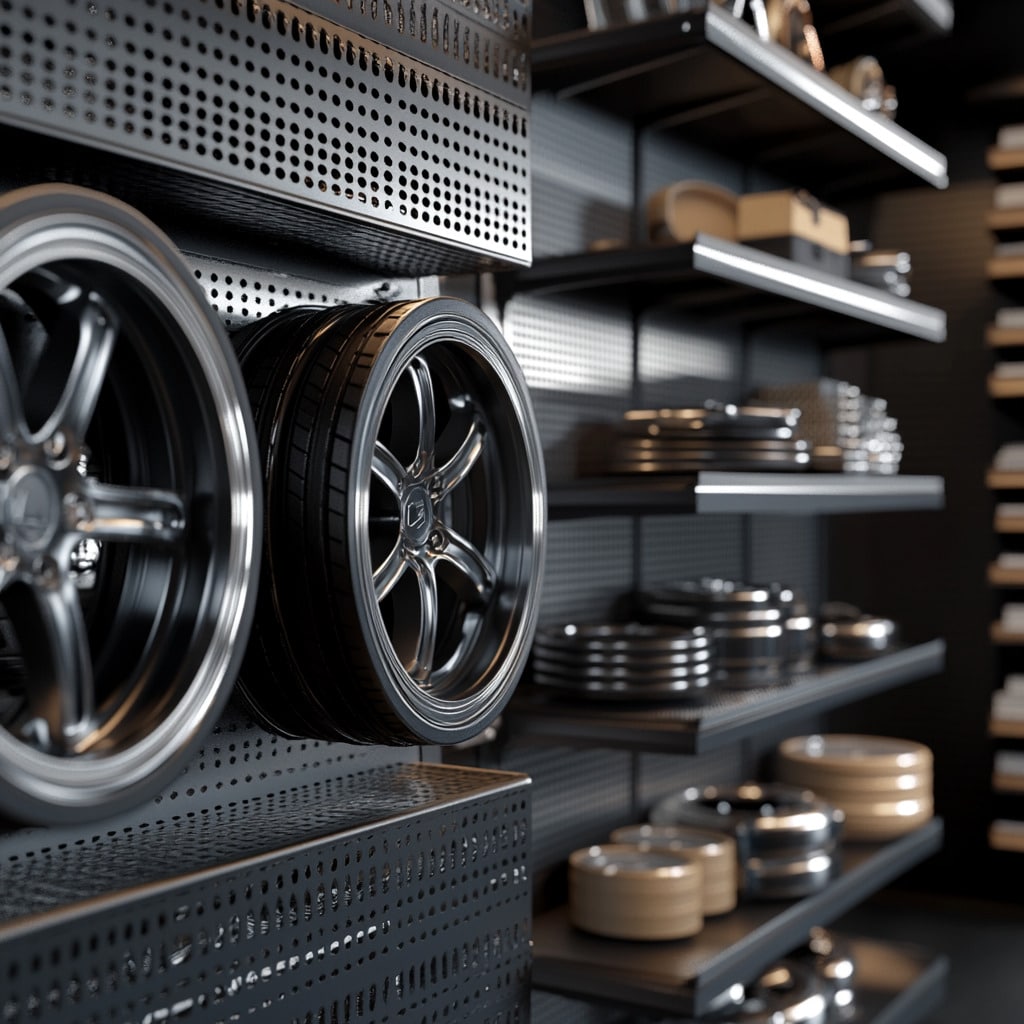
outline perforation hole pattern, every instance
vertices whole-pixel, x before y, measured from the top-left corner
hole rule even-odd
[[[220,0],[184,4],[86,3],[76,0],[41,0],[30,7],[0,0],[0,119],[144,159],[170,169],[195,173],[317,208],[519,262],[529,259],[529,159],[525,110],[317,16],[275,1],[239,6]],[[427,4],[388,4],[397,25],[399,10],[418,11],[421,24]]]
[[[468,1020],[505,1024],[527,1019],[530,918],[527,787],[519,784],[495,793],[495,774],[474,775],[437,766],[419,765],[353,775],[335,792],[305,786],[200,819],[188,814],[128,837],[103,837],[70,851],[41,851],[0,865],[4,891],[45,891],[97,873],[92,861],[107,860],[118,877],[110,892],[150,878],[131,894],[84,918],[58,920],[6,945],[0,968],[0,1021],[121,1021],[256,1019],[297,1024],[366,1024],[370,1022]],[[234,833],[244,831],[243,845],[253,848],[253,835],[268,829],[275,852],[230,865]],[[174,871],[161,885],[152,855],[166,862],[170,851],[179,853]],[[202,859],[228,866],[202,877]],[[320,829],[319,841],[303,841],[310,831]],[[371,823],[346,832],[353,819]]]

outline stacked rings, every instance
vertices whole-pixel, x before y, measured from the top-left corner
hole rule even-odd
[[[781,782],[801,786],[812,786],[816,795],[842,809],[846,817],[845,834],[850,840],[883,841],[895,838],[920,826],[934,816],[932,751],[923,744],[896,738],[854,734],[815,735],[791,737],[780,744],[777,753],[777,774]]]
[[[697,857],[703,865],[702,911],[706,918],[731,912],[737,904],[738,888],[738,865],[735,840],[725,833],[711,830],[667,825],[638,824],[619,828],[612,832],[610,839],[613,844],[629,844],[644,849],[672,852]]]
[[[659,825],[679,825],[725,831],[736,839],[741,871],[741,890],[748,899],[786,899],[806,896],[824,889],[838,868],[837,849],[844,818],[842,812],[808,790],[774,784],[746,783],[736,787],[690,787],[659,802],[650,813],[651,823]]]
[[[539,629],[535,635],[532,662],[534,683],[564,692],[604,699],[641,700],[663,700],[694,696],[707,688],[712,680],[711,643],[704,628],[625,623],[621,624],[565,624]]]
[[[634,845],[606,844],[573,851],[569,859],[569,916],[575,926],[588,932],[612,938],[655,941],[688,938],[703,928],[702,898],[703,865],[699,857],[691,857],[675,852],[640,848]]]

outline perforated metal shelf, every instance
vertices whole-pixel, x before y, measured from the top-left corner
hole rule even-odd
[[[941,848],[943,832],[942,820],[938,819],[886,845],[843,844],[841,873],[824,892],[801,900],[743,904],[730,914],[706,921],[703,930],[691,939],[675,942],[625,942],[591,936],[571,926],[565,906],[540,915],[534,921],[534,980],[536,987],[572,996],[680,1016],[705,1014],[712,999],[731,984],[747,981],[777,958],[803,942],[810,927],[827,924]]]
[[[750,473],[704,472],[691,476],[654,479],[625,477],[585,479],[552,487],[549,496],[549,514],[552,519],[564,519],[627,515],[710,514],[736,514],[811,515],[942,509],[944,505],[944,480],[935,476],[805,473]]]
[[[670,304],[723,321],[760,325],[774,321],[799,319],[804,327],[824,322],[829,330],[821,340],[829,344],[861,342],[878,335],[899,335],[935,342],[946,340],[946,314],[940,309],[893,295],[889,292],[788,260],[746,245],[699,233],[692,244],[651,246],[637,249],[615,249],[554,257],[536,261],[531,267],[498,276],[503,293],[599,292],[646,305]]]
[[[146,824],[58,841],[46,830],[0,838],[0,1011],[5,1022],[159,1021],[188,1015],[189,1021],[218,1022],[244,1019],[306,1021],[470,1020],[509,1024],[528,1006],[530,953],[529,780],[522,775],[429,764],[401,764],[381,767],[210,806],[186,809]]]
[[[19,165],[38,165],[47,180],[92,179],[134,202],[148,190],[154,199],[278,238],[323,239],[362,265],[417,274],[530,262],[528,0],[509,0],[500,11],[450,0],[394,0],[385,4],[312,2],[211,0],[139,4],[131,0],[39,0],[31,5],[0,1],[0,124],[59,143],[37,155],[22,136],[4,137],[5,149],[19,152]],[[75,143],[94,155],[62,151]]]
[[[646,125],[685,132],[686,138],[791,180],[823,197],[833,197],[874,187],[927,183],[944,189],[948,184],[946,157],[885,116],[865,110],[854,96],[779,44],[762,42],[754,29],[713,3],[695,0],[681,13],[599,31],[578,31],[537,41],[532,50],[534,89],[549,89],[564,97],[579,96]]]
[[[934,640],[862,662],[841,664],[824,664],[772,687],[721,692],[690,703],[642,705],[635,703],[589,701],[555,696],[538,686],[522,685],[505,714],[506,724],[518,742],[548,745],[592,747],[684,754],[699,754],[724,747],[765,730],[776,729],[878,693],[941,672],[945,662],[945,642]]]

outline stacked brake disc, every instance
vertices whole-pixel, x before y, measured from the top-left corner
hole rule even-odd
[[[613,425],[593,425],[585,436],[580,451],[580,470],[583,475],[623,474],[683,474],[715,469],[741,471],[806,469],[810,463],[809,444],[795,435],[800,410],[788,408],[744,407],[709,401],[704,406],[690,408],[636,409],[627,411],[622,421]]]

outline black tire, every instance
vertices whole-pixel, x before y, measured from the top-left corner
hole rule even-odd
[[[254,384],[276,364],[272,395],[258,385],[251,392],[258,422],[274,419],[264,452],[267,499],[267,562],[272,568],[274,598],[256,634],[286,634],[297,676],[290,692],[303,700],[312,735],[337,735],[367,743],[458,743],[473,737],[492,724],[507,702],[524,668],[536,623],[544,553],[545,497],[542,454],[525,381],[509,348],[489,320],[469,303],[445,298],[327,310],[301,323],[281,321],[278,333],[261,326],[263,347],[242,335],[244,373]],[[248,685],[248,667],[240,683],[265,720],[274,720],[279,699]],[[381,584],[381,551],[385,551],[394,575]],[[261,653],[251,649],[252,672]]]

